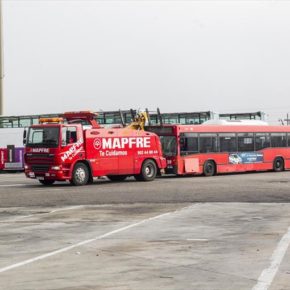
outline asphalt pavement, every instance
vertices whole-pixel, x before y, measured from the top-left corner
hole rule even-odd
[[[96,179],[93,185],[74,187],[67,183],[58,183],[49,187],[42,186],[37,180],[26,179],[22,173],[0,175],[0,289],[38,289],[80,290],[95,289],[151,289],[251,289],[256,290],[269,289],[273,290],[290,289],[290,253],[288,248],[290,241],[290,172],[274,173],[269,172],[225,175],[210,177],[178,177],[170,176],[159,178],[152,182],[137,182],[131,178],[123,182],[111,182],[106,179]]]

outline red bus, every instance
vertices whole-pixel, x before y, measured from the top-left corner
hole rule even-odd
[[[255,171],[282,171],[290,168],[290,126],[250,125],[234,125],[175,125],[153,126],[147,127],[146,130],[156,133],[160,138],[162,145],[163,153],[167,160],[167,164],[166,173],[171,173],[179,175],[185,175],[192,174],[210,176],[220,173]]]

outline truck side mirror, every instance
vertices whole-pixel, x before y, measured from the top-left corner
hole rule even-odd
[[[23,145],[26,145],[27,141],[27,129],[25,128],[23,132]]]
[[[71,131],[66,131],[66,144],[69,144],[71,139]]]

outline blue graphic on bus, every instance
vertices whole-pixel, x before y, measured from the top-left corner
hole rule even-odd
[[[232,164],[243,164],[258,163],[262,163],[264,158],[263,153],[249,152],[240,152],[238,153],[233,153],[229,154],[229,163]]]

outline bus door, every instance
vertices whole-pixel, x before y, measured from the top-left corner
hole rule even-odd
[[[175,136],[159,136],[160,138],[161,143],[162,147],[163,155],[166,159],[167,163],[166,173],[177,173],[178,165],[178,161],[177,154],[178,150],[177,149],[177,137]]]

